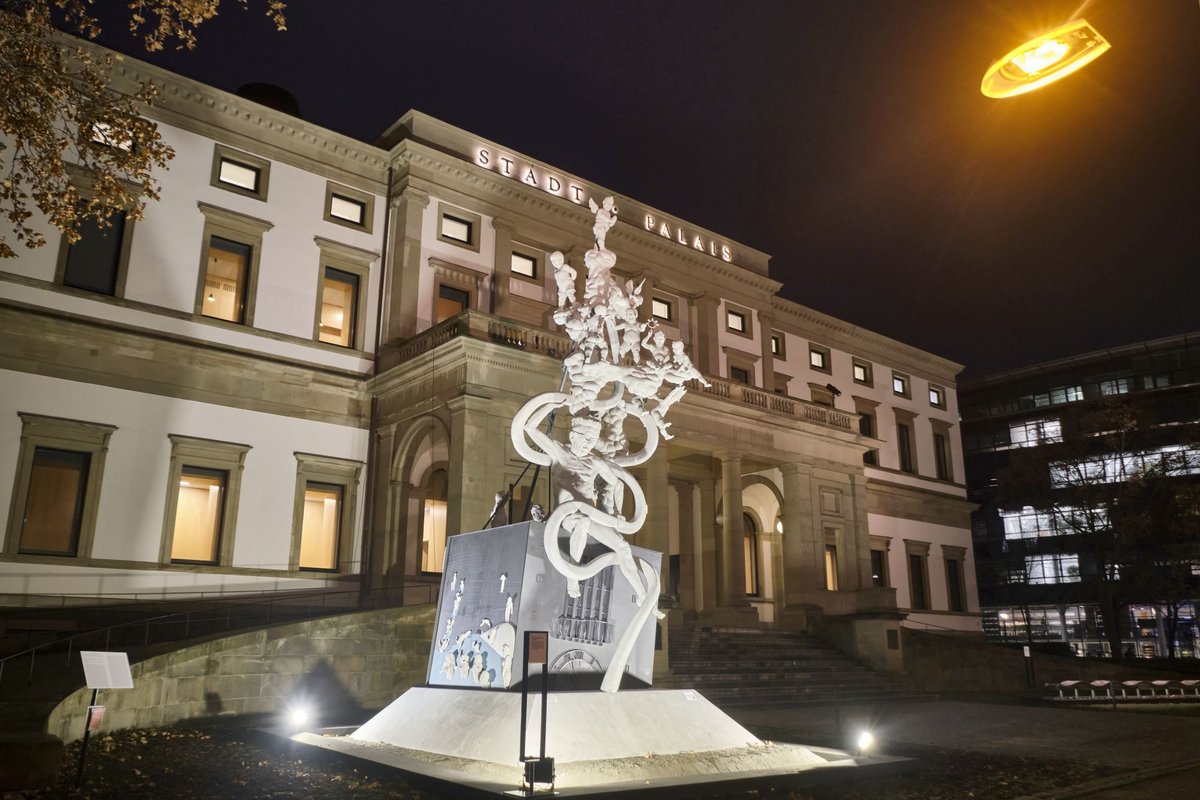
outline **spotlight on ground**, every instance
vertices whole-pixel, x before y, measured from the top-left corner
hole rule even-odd
[[[873,734],[868,730],[862,730],[858,735],[856,741],[857,755],[866,755],[874,746],[875,742]]]
[[[313,718],[312,710],[306,703],[295,703],[288,709],[287,716],[288,723],[293,727],[300,728],[306,726]]]

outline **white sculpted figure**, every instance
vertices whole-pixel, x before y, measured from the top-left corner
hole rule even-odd
[[[528,401],[514,417],[511,438],[523,458],[549,468],[557,489],[558,505],[545,520],[544,544],[550,565],[567,578],[569,595],[578,597],[581,583],[610,566],[616,566],[633,591],[639,609],[618,642],[602,683],[603,691],[616,691],[637,637],[652,614],[658,615],[659,575],[649,563],[635,556],[626,538],[640,529],[647,518],[646,496],[628,468],[647,462],[666,433],[665,413],[684,396],[686,380],[703,379],[684,352],[682,342],[669,343],[664,332],[638,320],[642,286],[627,280],[623,286],[611,276],[617,255],[605,247],[605,236],[617,222],[616,207],[610,196],[600,204],[588,200],[595,217],[593,231],[597,244],[583,256],[587,271],[582,302],[574,296],[575,273],[557,252],[551,258],[559,288],[559,307],[553,318],[567,330],[575,348],[564,360],[568,391],[541,394]],[[560,408],[571,414],[566,443],[557,441],[544,429],[547,418]],[[633,420],[644,428],[644,446],[632,454],[624,425]],[[600,555],[584,560],[583,555],[590,539],[606,548]],[[627,517],[622,514],[625,492],[630,493],[632,513]],[[658,396],[664,383],[674,385],[666,397]],[[560,530],[567,535],[566,551],[559,542]]]
[[[575,301],[575,283],[577,276],[576,270],[565,261],[563,254],[559,251],[553,251],[549,257],[553,269],[553,273],[558,292],[558,308],[574,305]]]

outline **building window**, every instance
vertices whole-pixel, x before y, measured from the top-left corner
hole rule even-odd
[[[935,461],[936,479],[948,481],[952,479],[949,443],[946,433],[936,432],[933,435],[933,440]]]
[[[17,480],[12,498],[5,551],[25,554],[76,557],[90,557],[105,457],[113,426],[20,413],[22,424],[20,447],[17,458]]]
[[[1027,580],[1028,584],[1048,584],[1071,583],[1080,582],[1079,563],[1078,554],[1053,554],[1049,555],[1031,555],[1025,557]]]
[[[907,398],[910,397],[910,380],[908,376],[901,373],[893,372],[892,379],[892,387],[895,395]]]
[[[470,293],[465,290],[443,284],[438,286],[438,295],[436,303],[435,323],[439,323],[455,316],[470,308]]]
[[[442,573],[444,566],[446,535],[447,497],[448,479],[446,469],[436,469],[431,472],[427,481],[423,503],[421,525],[421,571],[429,573]]]
[[[440,203],[438,218],[438,240],[479,252],[480,247],[479,237],[482,219],[479,215]]]
[[[1056,443],[1062,441],[1061,420],[1054,418],[1022,420],[1009,424],[1009,440],[1012,447],[1031,447],[1046,443]]]
[[[828,348],[810,344],[809,353],[809,357],[810,367],[815,370],[827,373],[831,373],[831,355]]]
[[[1101,394],[1106,396],[1126,394],[1130,391],[1129,382],[1127,378],[1119,378],[1108,380],[1100,381],[1098,385]]]
[[[673,304],[671,301],[656,297],[651,299],[651,315],[655,318],[669,322],[673,321]]]
[[[729,369],[730,380],[746,385],[751,385],[751,378],[750,371],[745,368],[731,365]]]
[[[838,591],[838,546],[834,545],[826,545],[826,588],[830,591]]]
[[[785,335],[779,332],[771,333],[770,343],[771,355],[777,358],[786,358],[785,341]]]
[[[855,383],[871,386],[873,385],[872,372],[872,368],[870,363],[856,359],[852,360],[852,376]]]
[[[746,595],[756,597],[760,595],[759,545],[758,529],[753,516],[743,512],[744,543],[745,591]]]
[[[908,552],[908,565],[910,589],[910,608],[918,610],[924,610],[929,608],[929,603],[927,573],[927,554]]]
[[[333,223],[368,233],[372,230],[375,196],[343,185],[327,182],[324,206],[324,220]]]
[[[875,587],[885,587],[889,586],[887,567],[887,551],[879,549],[870,549],[871,585]]]
[[[916,474],[915,455],[912,434],[912,427],[910,422],[898,422],[896,427],[899,467],[900,471]]]
[[[110,296],[119,296],[123,294],[123,287],[129,252],[133,222],[128,220],[125,211],[113,211],[105,227],[93,218],[83,218],[79,225],[80,239],[71,245],[64,238],[58,273],[57,282],[65,286]]]
[[[255,301],[259,259],[263,234],[273,227],[271,223],[251,217],[200,203],[199,207],[205,217],[203,254],[194,313],[208,318],[224,320],[239,324],[252,325]]]
[[[748,332],[747,315],[739,311],[727,310],[726,315],[728,330],[744,334]]]
[[[1159,374],[1155,375],[1143,375],[1143,388],[1147,390],[1162,388],[1166,388],[1170,386],[1170,376],[1167,374]]]
[[[535,280],[538,276],[538,261],[535,257],[519,252],[511,252],[511,272],[516,275]]]
[[[948,557],[944,559],[945,566],[948,603],[948,609],[953,612],[962,612],[966,611],[964,584],[963,559],[957,555],[953,557]]]
[[[267,197],[270,162],[264,159],[217,144],[215,144],[210,183],[213,186],[264,201]]]
[[[875,419],[873,414],[869,413],[860,412],[859,421],[859,433],[866,437],[875,438],[876,434],[875,429]],[[878,465],[878,449],[872,449],[863,453],[863,464]]]
[[[941,409],[946,409],[946,399],[945,390],[941,387],[931,384],[929,386],[929,401],[931,406]]]
[[[246,453],[250,450],[250,446],[169,434],[172,446],[167,499],[164,515],[164,535],[160,560],[164,563],[202,564],[229,566],[232,560],[241,477]]]
[[[358,311],[359,276],[330,267],[325,267],[322,285],[318,340],[343,347],[350,347],[354,345]]]
[[[302,453],[295,453],[298,463],[291,557],[289,565],[291,570],[345,571],[351,559],[357,487],[362,466],[360,462]]]

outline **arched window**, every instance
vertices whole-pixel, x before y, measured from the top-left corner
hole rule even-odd
[[[447,492],[448,481],[445,469],[436,469],[431,472],[426,482],[421,519],[421,572],[439,573],[443,571],[446,536]]]
[[[758,530],[753,516],[748,513],[743,513],[744,539],[745,591],[748,596],[756,596],[760,595],[759,582],[759,549]]]

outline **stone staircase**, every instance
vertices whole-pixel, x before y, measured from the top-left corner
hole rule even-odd
[[[912,692],[894,678],[873,671],[819,639],[805,633],[722,629],[672,628],[669,634],[671,678],[655,683],[665,688],[694,688],[718,706],[782,703],[793,704],[868,703],[923,697]]]

